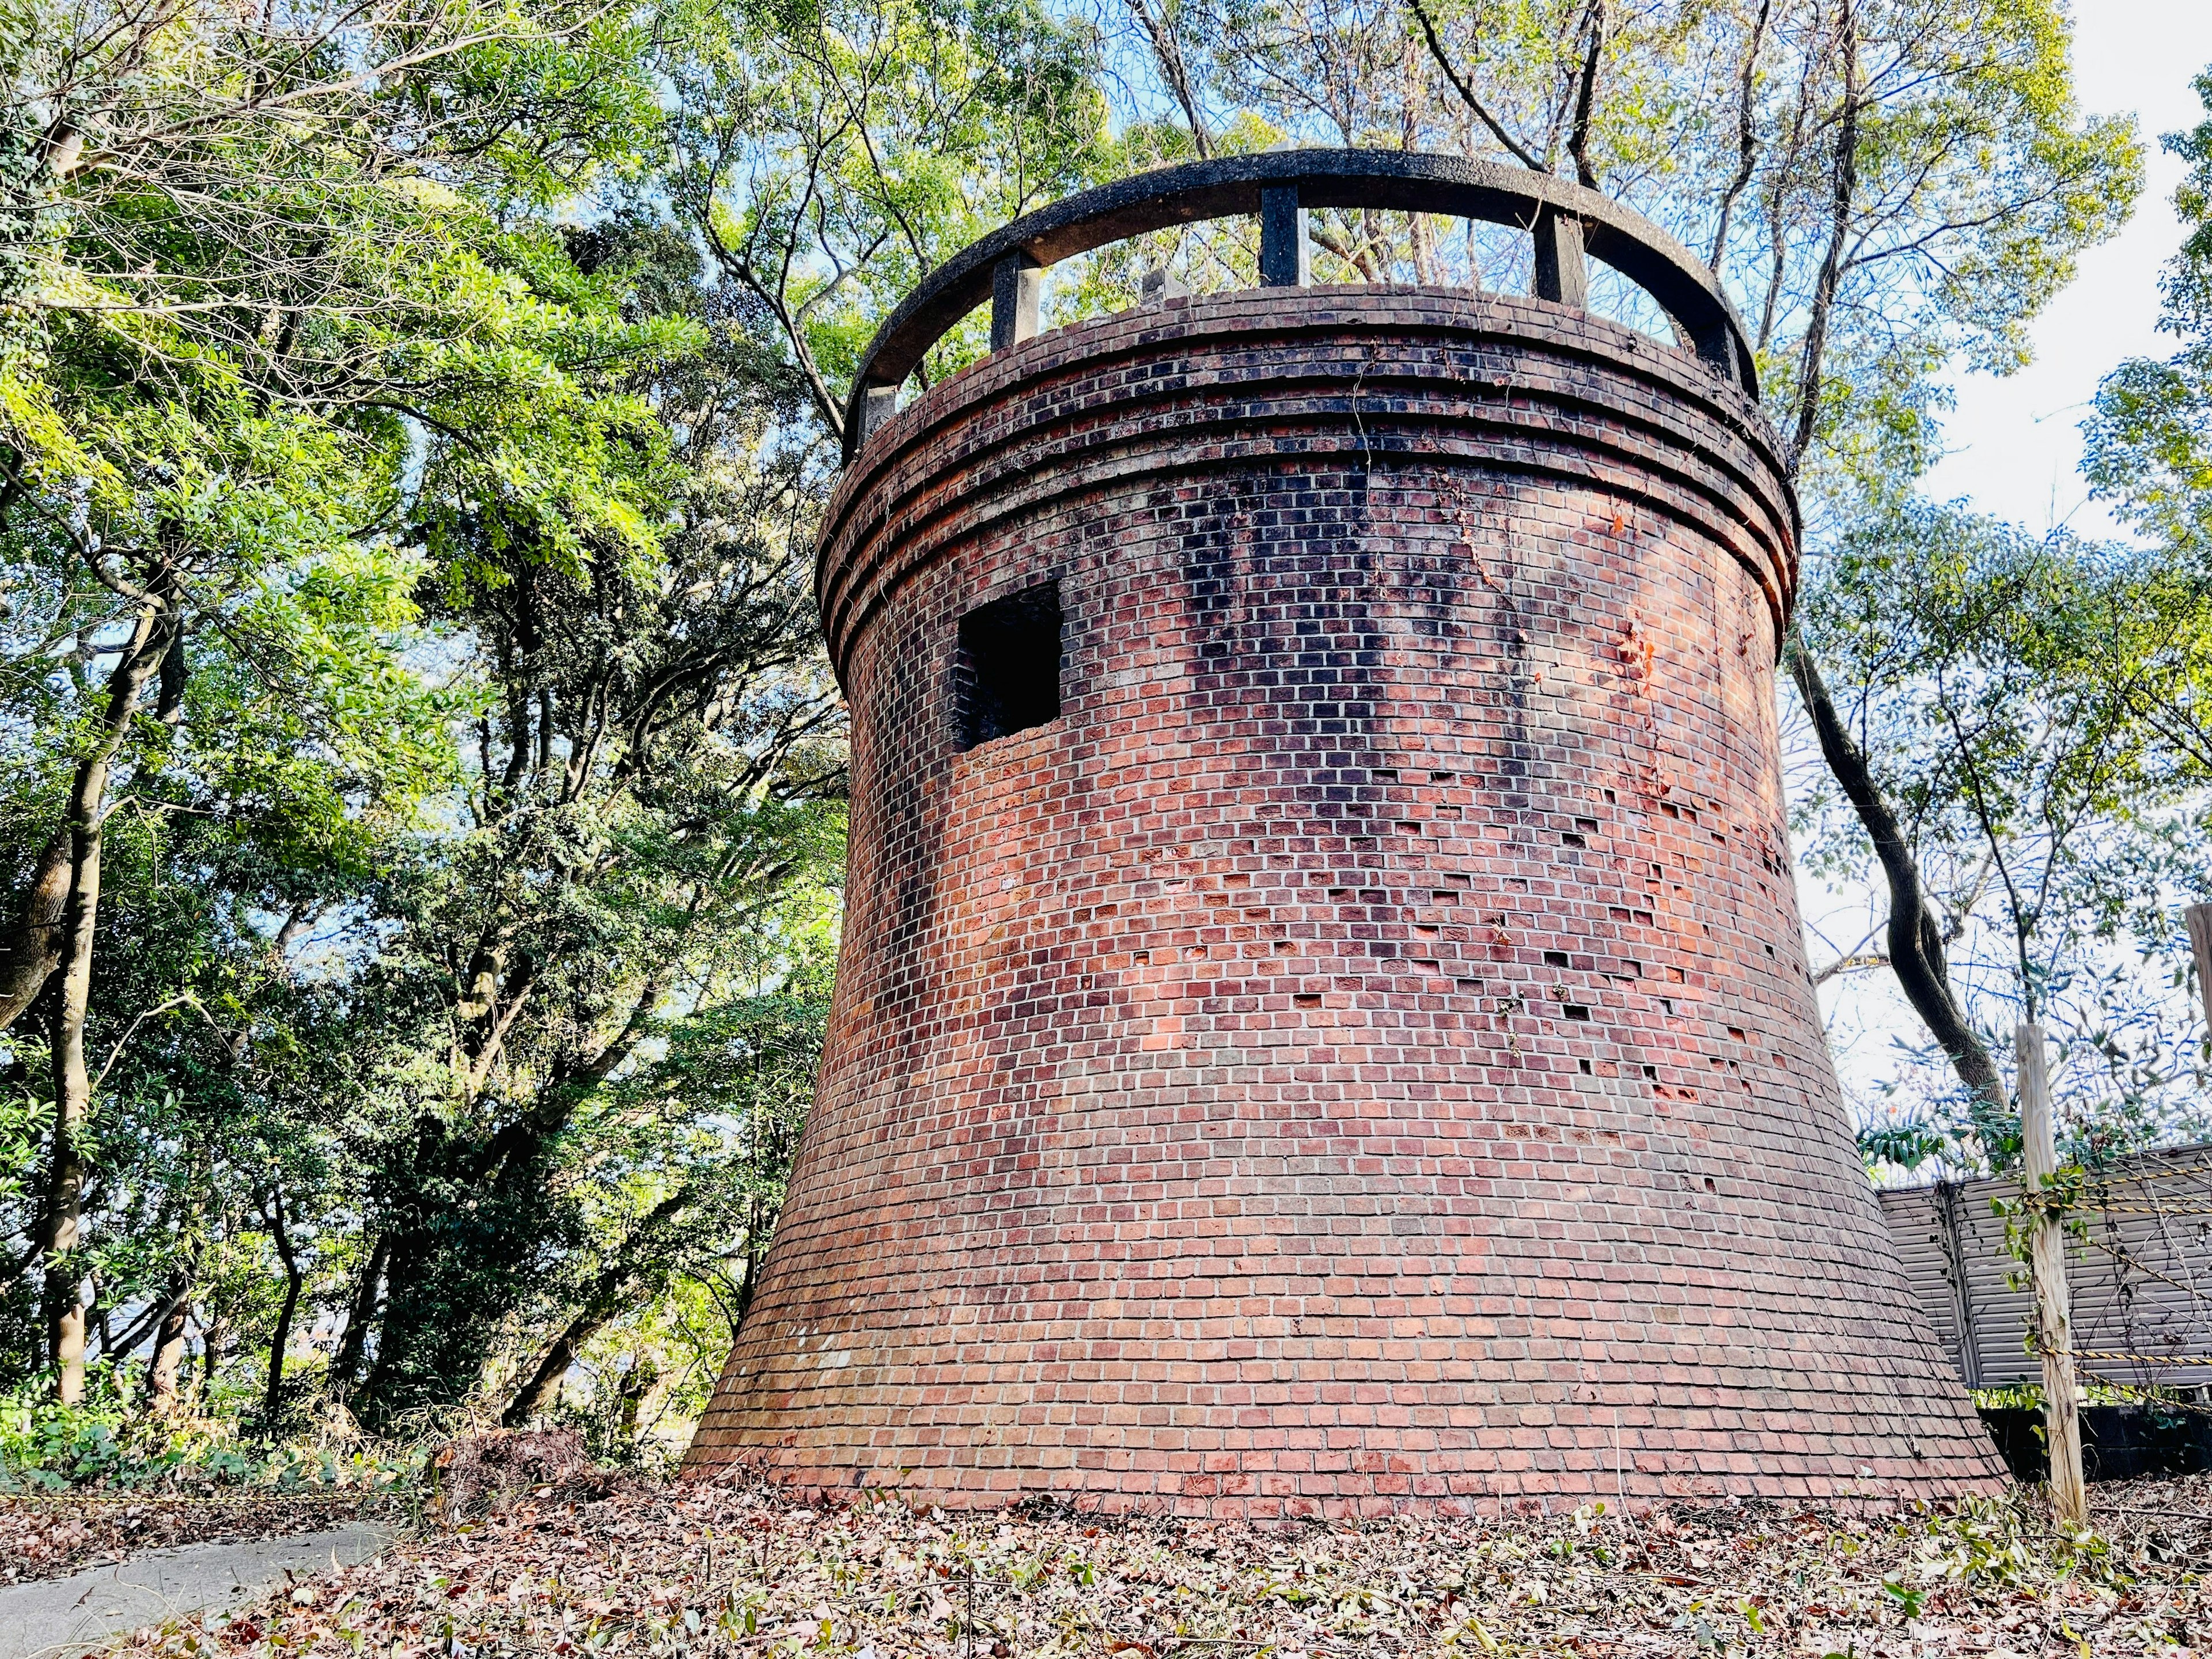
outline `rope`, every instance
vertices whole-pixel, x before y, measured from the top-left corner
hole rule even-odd
[[[2100,1386],[2114,1392],[2134,1395],[2143,1402],[2165,1408],[2212,1416],[2212,1404],[2185,1401],[2165,1397],[2145,1387],[2098,1378]]]
[[[2170,1354],[2160,1356],[2120,1352],[2082,1349],[2075,1349],[2070,1352],[2074,1358],[2118,1363],[2135,1363],[2189,1369],[2212,1367],[2212,1355]]]
[[[2212,1299],[2193,1286],[2153,1268],[2124,1250],[2090,1236],[2087,1240],[2091,1245],[2126,1265],[2169,1285],[2201,1302]]]
[[[2153,1170],[2134,1174],[2106,1174],[2094,1171],[2088,1176],[2089,1184],[2102,1186],[2176,1178],[2201,1174],[2212,1174],[2212,1164],[2168,1170]]]

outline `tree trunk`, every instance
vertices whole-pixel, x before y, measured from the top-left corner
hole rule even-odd
[[[528,1381],[515,1394],[501,1419],[504,1426],[519,1429],[550,1409],[562,1379],[583,1345],[621,1310],[625,1292],[630,1290],[655,1242],[693,1199],[688,1185],[672,1194],[642,1220],[602,1271],[585,1304],[552,1345]]]
[[[625,1374],[618,1395],[620,1405],[618,1425],[621,1439],[627,1444],[636,1441],[638,1423],[644,1403],[661,1380],[658,1366],[650,1358],[641,1356]]]
[[[45,1206],[38,1241],[46,1267],[46,1297],[50,1358],[58,1373],[58,1396],[64,1404],[76,1404],[82,1397],[85,1319],[82,1272],[67,1259],[78,1244],[86,1170],[81,1144],[92,1094],[83,1038],[91,983],[109,769],[165,647],[168,613],[162,601],[149,599],[141,610],[131,637],[110,678],[108,705],[99,744],[78,763],[69,801],[70,878],[56,971],[61,987],[50,1030],[56,1104]]]
[[[612,1310],[594,1305],[578,1314],[555,1340],[528,1381],[518,1390],[502,1416],[502,1426],[521,1429],[551,1410],[557,1399],[562,1382],[582,1347],[611,1318]]]
[[[155,1345],[148,1375],[147,1411],[157,1421],[174,1415],[181,1404],[179,1381],[185,1349],[190,1302],[188,1279],[181,1272],[172,1278],[168,1299],[155,1334]]]
[[[388,1236],[380,1235],[364,1266],[329,1376],[329,1390],[334,1399],[342,1401],[353,1390],[365,1355],[368,1332],[376,1315],[390,1250]]]
[[[1901,826],[1882,793],[1863,751],[1853,740],[1811,655],[1793,640],[1787,653],[1789,666],[1814,723],[1825,759],[1873,842],[1887,882],[1890,901],[1887,942],[1893,969],[1909,1000],[1949,1058],[1956,1074],[1970,1092],[1976,1126],[1994,1163],[2006,1113],[2006,1093],[1990,1052],[1961,1011],[1948,986],[1947,957],[1941,931],[1929,909],[1919,872]]]
[[[0,939],[0,1030],[4,1030],[36,1000],[59,961],[64,915],[70,884],[70,840],[66,830],[55,834],[44,847],[17,915]]]
[[[1830,319],[1842,278],[1844,258],[1856,209],[1859,103],[1857,20],[1852,0],[1844,0],[1838,16],[1839,45],[1843,56],[1844,89],[1833,163],[1830,236],[1815,284],[1802,357],[1798,414],[1788,466],[1793,481],[1817,434]]]
[[[2005,1139],[2006,1093],[1994,1061],[1950,990],[1945,940],[1927,902],[1921,875],[1898,819],[1835,705],[1816,662],[1794,635],[1785,646],[1786,661],[1813,721],[1824,758],[1872,842],[1883,867],[1891,897],[1887,935],[1891,966],[1900,987],[1966,1085],[1978,1133],[1993,1163]],[[1837,20],[1844,86],[1832,162],[1829,234],[1812,301],[1801,365],[1797,408],[1787,469],[1794,483],[1818,434],[1829,324],[1843,276],[1844,255],[1856,210],[1861,89],[1858,59],[1858,23],[1854,0],[1844,0]]]
[[[264,1432],[274,1434],[280,1411],[284,1365],[289,1334],[302,1290],[302,1275],[285,1226],[281,1188],[272,1188],[269,1218],[274,1243],[286,1277],[286,1290],[271,1339],[267,1370],[267,1382],[262,1416]]]
[[[204,1324],[202,1361],[204,1399],[211,1391],[224,1353],[223,1349],[228,1339],[228,1329],[219,1320]]]

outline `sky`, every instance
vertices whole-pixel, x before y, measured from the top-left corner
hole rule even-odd
[[[2160,270],[2182,239],[2170,200],[2185,169],[2155,142],[2204,118],[2191,78],[2212,63],[2212,0],[2075,0],[2075,58],[2080,101],[2087,112],[2134,112],[2147,144],[2147,185],[2133,220],[2118,238],[2084,254],[2076,281],[2056,300],[2033,327],[2034,362],[2004,380],[1973,373],[1956,379],[1957,407],[1944,423],[1950,453],[1928,481],[1928,492],[1940,499],[1966,497],[1979,508],[2039,532],[2061,523],[2093,538],[2119,533],[2080,478],[2081,421],[2100,380],[2124,356],[2170,355],[2175,343],[2156,331]]]

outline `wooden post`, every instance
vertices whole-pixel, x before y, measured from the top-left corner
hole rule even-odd
[[[2045,1192],[2057,1174],[2055,1137],[2043,1034],[2036,1023],[2023,1023],[2015,1029],[2025,1173],[2030,1206],[2031,1259],[2043,1372],[2051,1487],[2056,1519],[2077,1527],[2086,1524],[2087,1516],[2080,1434],[2079,1399],[2073,1363],[2063,1222],[2043,1207]]]
[[[2206,1011],[2209,1025],[2212,1024],[2212,904],[2199,903],[2187,907],[2185,919],[2194,958],[2200,999]]]

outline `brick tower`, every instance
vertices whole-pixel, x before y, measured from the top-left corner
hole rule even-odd
[[[822,539],[817,591],[854,726],[847,929],[817,1103],[756,1300],[689,1456],[693,1467],[747,1460],[803,1488],[895,1486],[919,1501],[979,1504],[1044,1491],[1083,1502],[1259,1515],[1385,1510],[1411,1499],[1490,1509],[1528,1497],[1859,1498],[1990,1488],[2001,1466],[1906,1288],[1846,1124],[1802,956],[1779,775],[1772,672],[1796,576],[1796,515],[1735,319],[1707,271],[1645,222],[1564,182],[1440,157],[1297,151],[1178,167],[1075,198],[1010,226],[942,269],[879,333],[854,395],[848,465]],[[1532,230],[1537,295],[1304,283],[1304,210],[1346,204],[1462,213]],[[1052,260],[1134,232],[1237,211],[1261,218],[1263,287],[1181,299],[1038,336],[1037,278]],[[992,298],[994,355],[895,411],[894,389],[945,326]],[[1638,282],[1674,321],[1678,347],[1583,311],[1586,252]]]

